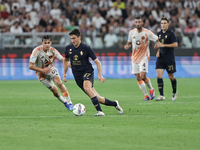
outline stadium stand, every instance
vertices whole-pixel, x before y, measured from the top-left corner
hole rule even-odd
[[[106,48],[105,43],[103,40],[105,35],[105,30],[101,28],[106,28],[107,34],[111,27],[114,35],[120,36],[120,39],[127,39],[129,29],[134,28],[134,18],[140,15],[142,16],[146,27],[156,33],[160,30],[159,24],[160,18],[164,16],[170,18],[170,29],[172,29],[178,37],[179,47],[187,48],[200,47],[200,34],[196,34],[200,29],[200,1],[196,0],[137,0],[139,1],[131,0],[56,0],[0,0],[0,36],[1,44],[0,48],[3,49],[8,46],[11,47],[31,47],[37,45],[40,41],[41,36],[45,33],[51,34],[56,45],[64,46],[70,42],[67,33],[75,28],[80,28],[83,34],[82,36],[82,40],[94,48]],[[94,27],[92,33],[89,29]],[[62,25],[62,30],[58,27]]]

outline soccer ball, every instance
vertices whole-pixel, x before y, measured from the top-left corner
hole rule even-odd
[[[80,103],[76,104],[75,104],[73,108],[73,113],[77,116],[82,116],[86,111],[86,109],[84,105]]]

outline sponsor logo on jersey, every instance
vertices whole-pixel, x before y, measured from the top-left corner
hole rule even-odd
[[[136,45],[140,45],[141,43],[138,39],[136,42]]]
[[[34,56],[32,56],[30,60],[33,61],[34,61]]]

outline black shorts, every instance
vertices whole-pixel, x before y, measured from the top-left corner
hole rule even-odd
[[[173,73],[176,72],[176,65],[175,61],[167,62],[157,61],[156,64],[156,69],[167,69],[165,70],[169,73]]]
[[[87,73],[83,73],[83,75],[81,77],[77,78],[75,76],[75,80],[78,86],[85,92],[85,91],[83,87],[83,83],[85,80],[89,80],[92,84],[92,88],[93,87],[94,79],[94,72],[85,72]]]

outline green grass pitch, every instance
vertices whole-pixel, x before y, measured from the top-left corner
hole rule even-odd
[[[80,150],[171,150],[200,150],[200,78],[186,79],[177,79],[178,87],[178,97],[175,102],[171,101],[172,91],[170,79],[164,79],[164,91],[166,99],[163,101],[143,101],[143,95],[138,86],[136,79],[107,79],[105,83],[101,85],[96,79],[94,85],[99,94],[111,100],[117,99],[124,110],[124,115],[119,115],[115,108],[102,105],[102,109],[106,116],[104,117],[94,117],[96,111],[90,99],[79,89],[74,80],[69,80],[65,83],[70,93],[73,103],[83,103],[86,108],[85,116],[77,117],[71,112],[66,109],[62,103],[57,100],[49,90],[36,80],[14,81],[0,81],[0,150],[59,150],[63,149]],[[156,79],[151,79],[153,85],[156,91],[156,96],[158,96],[158,91]]]

